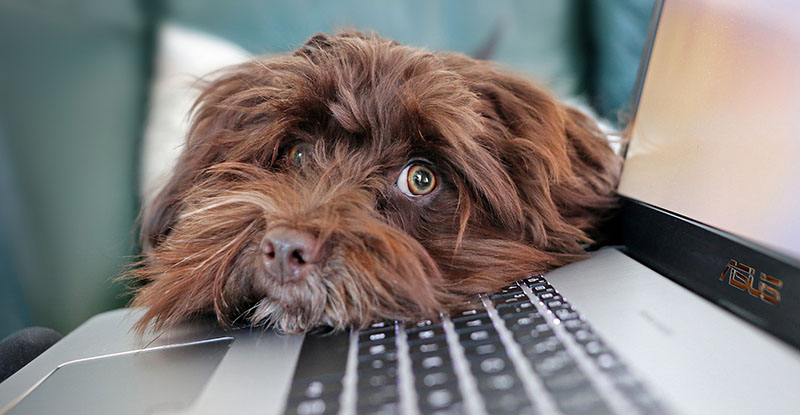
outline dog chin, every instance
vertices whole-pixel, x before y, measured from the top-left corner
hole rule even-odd
[[[261,326],[273,328],[286,333],[296,333],[303,332],[331,320],[324,318],[326,313],[327,293],[322,285],[315,283],[316,278],[309,278],[299,281],[283,283],[276,282],[275,278],[265,271],[264,273],[254,278],[262,283],[254,285],[254,291],[263,297],[246,313],[248,322],[251,326]]]

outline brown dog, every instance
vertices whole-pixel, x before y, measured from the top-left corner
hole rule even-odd
[[[496,70],[490,64],[455,53],[431,53],[372,36],[348,32],[336,36],[316,35],[291,56],[242,64],[209,85],[199,99],[185,149],[170,180],[151,206],[145,208],[142,235],[148,251],[131,276],[147,283],[138,289],[132,305],[149,307],[137,326],[160,328],[199,314],[215,314],[222,325],[244,322],[298,333],[322,324],[338,328],[365,324],[376,318],[405,319],[436,315],[472,294],[494,290],[533,272],[541,272],[580,258],[588,235],[615,205],[614,191],[621,163],[593,121],[524,80]]]

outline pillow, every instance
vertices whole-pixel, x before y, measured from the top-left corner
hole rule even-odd
[[[170,172],[182,150],[189,125],[191,107],[199,95],[202,84],[217,75],[219,69],[249,60],[250,56],[246,51],[231,42],[211,35],[174,24],[167,23],[159,27],[153,80],[151,86],[149,109],[141,150],[140,191],[142,201],[146,206],[165,184]]]

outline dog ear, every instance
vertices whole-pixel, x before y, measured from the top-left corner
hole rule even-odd
[[[539,249],[576,254],[582,252],[581,244],[591,242],[587,233],[597,226],[600,219],[616,206],[615,189],[621,166],[621,159],[610,149],[604,136],[594,121],[577,111],[559,104],[551,95],[523,79],[494,69],[490,64],[456,54],[443,54],[442,58],[450,69],[461,75],[480,101],[480,112],[486,123],[489,137],[478,137],[484,147],[492,148],[501,159],[516,188],[526,222],[526,239]]]
[[[185,194],[194,184],[203,179],[205,170],[221,161],[244,162],[259,166],[267,167],[274,163],[279,141],[275,138],[279,135],[275,130],[284,127],[279,123],[270,123],[267,117],[270,98],[265,91],[273,75],[265,62],[248,62],[228,69],[214,80],[204,85],[203,92],[193,106],[191,126],[186,139],[184,149],[168,181],[149,205],[144,208],[141,217],[142,227],[140,236],[143,248],[154,248],[164,240],[180,214]]]
[[[310,38],[299,48],[294,53],[295,56],[305,56],[313,60],[317,54],[331,51],[341,44],[348,43],[353,43],[353,41],[372,41],[381,39],[376,33],[366,33],[355,30],[345,30],[334,35],[330,35],[323,33],[317,33]],[[400,45],[395,41],[383,40],[393,45]]]

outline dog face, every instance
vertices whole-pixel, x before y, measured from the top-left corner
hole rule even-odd
[[[316,35],[292,55],[240,65],[209,85],[199,99],[185,148],[170,181],[144,213],[142,235],[148,251],[132,277],[148,283],[139,288],[132,305],[149,307],[137,328],[168,326],[194,315],[214,313],[222,324],[270,325],[287,332],[306,331],[320,324],[340,328],[363,325],[376,318],[419,318],[447,310],[470,294],[494,290],[533,272],[541,272],[581,257],[588,232],[615,206],[614,194],[620,163],[592,121],[576,111],[559,105],[553,98],[525,81],[500,72],[488,64],[457,54],[442,54],[413,49],[374,36],[346,33],[335,36]]]

